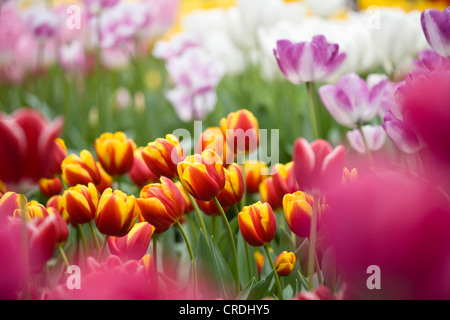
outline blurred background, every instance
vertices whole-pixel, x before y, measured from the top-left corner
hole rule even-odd
[[[363,77],[374,74],[399,82],[410,71],[419,51],[429,48],[420,26],[420,12],[427,8],[443,9],[449,5],[448,1],[356,1],[334,0],[319,1],[245,0],[89,0],[80,1],[68,0],[0,0],[0,111],[10,113],[23,106],[38,108],[52,119],[59,115],[64,115],[65,124],[62,136],[69,150],[92,149],[94,140],[104,132],[124,131],[140,147],[179,128],[193,129],[193,122],[201,119],[203,127],[218,126],[220,119],[232,111],[245,108],[253,112],[259,120],[260,129],[280,129],[280,163],[290,162],[293,142],[301,136],[311,139],[305,87],[292,85],[282,76],[273,53],[277,40],[308,41],[316,34],[324,34],[329,42],[337,43],[348,58],[327,82],[332,83],[347,73],[354,72]],[[320,110],[321,135],[333,143],[345,143],[345,134],[322,106]]]

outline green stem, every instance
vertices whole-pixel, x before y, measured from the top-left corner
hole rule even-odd
[[[205,239],[208,239],[207,231],[206,227],[201,211],[192,195],[185,189],[186,192],[193,206],[202,231],[204,233]]]
[[[244,240],[245,250],[247,262],[248,267],[248,271],[249,279],[252,279],[252,273],[251,260],[250,256],[248,243]],[[235,211],[236,217],[239,215],[239,211],[236,204],[233,207]]]
[[[265,251],[272,269],[274,272],[275,279],[277,287],[277,289],[279,293],[279,298],[280,300],[284,300],[282,292],[282,289],[279,277],[277,272],[276,271],[273,260],[270,253],[269,246],[270,245],[266,244],[264,246]]]
[[[70,264],[64,250],[61,245],[58,245],[58,249],[64,262],[67,268],[68,266],[69,268]]]
[[[177,225],[182,234],[189,252],[190,258],[192,264],[193,270],[194,290],[194,300],[196,296],[197,286],[197,275],[196,268],[195,259],[190,242],[184,230],[184,229],[179,221],[177,221]]]
[[[224,221],[226,227],[229,240],[232,248],[232,252],[234,261],[235,273],[235,282],[237,295],[240,291],[239,270],[238,265],[237,251],[232,231],[229,223],[225,213],[216,196],[215,198],[214,196],[213,200],[219,210],[222,217]]]
[[[100,249],[99,256],[99,261],[102,258],[104,250],[105,250],[109,237],[109,235],[105,235],[104,240]]]
[[[83,230],[81,226],[81,224],[77,224],[77,227],[78,231],[81,241],[83,249],[85,255],[87,255],[87,246],[85,236]]]
[[[370,149],[368,145],[367,140],[364,133],[362,129],[362,126],[360,122],[358,125],[358,129],[361,135],[364,145],[365,149],[368,159],[370,166],[373,166],[373,157]]]
[[[95,230],[94,223],[92,220],[89,224],[90,229],[94,239],[96,247],[98,252],[100,252],[100,246],[98,238]]]
[[[310,118],[311,125],[313,130],[313,134],[314,140],[319,139],[320,137],[317,120],[316,114],[316,110],[314,100],[314,83],[310,82],[306,82],[306,86],[308,98],[308,103]]]

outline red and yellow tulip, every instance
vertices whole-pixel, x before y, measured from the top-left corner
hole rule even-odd
[[[88,186],[83,185],[79,184],[64,191],[63,196],[59,199],[58,208],[60,213],[64,216],[61,211],[66,211],[69,216],[72,223],[78,224],[82,224],[87,223],[93,220],[98,206],[99,200],[99,195],[97,190],[93,183],[89,183]]]
[[[61,165],[62,171],[62,177],[65,182],[70,186],[75,186],[78,184],[87,185],[92,182],[95,185],[99,184],[101,180],[101,174],[96,162],[92,154],[87,150],[82,150],[79,156],[75,154],[70,155],[64,159]]]
[[[292,271],[295,265],[296,261],[296,257],[294,253],[292,252],[283,251],[277,258],[274,263],[275,268],[278,275],[281,276],[289,276]]]
[[[139,146],[134,152],[134,158],[132,167],[128,174],[132,182],[136,185],[141,188],[148,184],[157,182],[158,178],[149,168],[146,164],[144,160],[142,155],[144,148]]]
[[[177,174],[177,164],[185,158],[185,155],[182,147],[177,137],[171,134],[167,134],[164,139],[160,137],[153,142],[150,142],[144,149],[142,153],[143,160],[152,172],[158,177],[165,176],[171,179],[175,178]]]
[[[185,201],[181,193],[175,184],[168,177],[160,177],[160,183],[149,184],[141,190],[137,203],[140,209],[142,217],[153,226],[155,227],[155,233],[161,233],[165,231],[178,221],[184,214],[185,210]]]
[[[261,182],[268,177],[268,166],[264,163],[259,161],[252,163],[254,162],[245,162],[245,169],[246,191],[249,194],[253,194],[258,193]]]
[[[224,164],[229,164],[234,162],[235,158],[234,152],[232,152],[231,148],[228,148],[224,134],[219,127],[209,127],[202,133],[198,142],[196,152],[200,153],[207,149],[212,150],[218,154],[221,158]]]
[[[220,128],[226,138],[226,142],[233,153],[242,153],[249,154],[256,150],[259,144],[259,126],[258,121],[254,115],[249,111],[245,109],[243,109],[229,113],[227,117],[220,120]]]
[[[244,207],[238,216],[239,227],[242,235],[249,244],[255,247],[263,246],[271,242],[275,236],[277,227],[275,215],[270,205],[266,203],[257,202],[257,203]]]
[[[226,179],[222,161],[218,155],[213,150],[204,150],[200,156],[200,154],[196,154],[187,158],[178,164],[177,168],[180,181],[184,187],[195,199],[203,201],[210,201],[220,193],[225,186]]]
[[[120,190],[112,190],[111,188],[107,188],[101,195],[95,215],[95,223],[99,231],[105,235],[119,237],[125,236],[129,232],[136,222],[140,212],[135,196],[126,194]]]
[[[95,141],[95,148],[98,159],[105,171],[112,176],[119,176],[125,174],[131,169],[134,159],[133,155],[135,147],[135,143],[130,139],[129,140],[124,132],[118,131],[120,132],[112,133],[108,132],[104,133],[98,138]]]
[[[39,186],[40,192],[45,196],[50,198],[52,196],[60,194],[63,190],[63,186],[61,181],[59,177],[49,179],[43,178],[40,179],[38,184]]]
[[[272,175],[271,177],[270,175],[269,177],[265,179],[260,183],[259,188],[259,194],[261,198],[262,201],[265,202],[269,203],[273,209],[273,210],[277,210],[281,208],[282,208],[282,202],[275,188]]]

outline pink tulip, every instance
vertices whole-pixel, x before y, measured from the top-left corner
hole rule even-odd
[[[379,126],[365,125],[362,129],[367,146],[370,151],[377,151],[382,148],[386,140],[386,133],[383,128],[384,127]],[[347,132],[347,139],[354,150],[360,153],[365,153],[367,152],[365,144],[363,138],[359,129],[355,129]]]
[[[450,70],[450,58],[443,57],[438,54],[432,50],[424,50],[420,52],[419,51],[417,59],[414,62],[415,67],[418,69],[424,69],[429,71]]]
[[[426,38],[430,46],[440,55],[444,57],[450,57],[450,6],[442,12],[436,9],[429,9],[422,12],[421,19],[422,27]]]
[[[339,44],[329,44],[323,35],[314,36],[311,42],[303,42],[295,44],[288,40],[281,40],[277,41],[277,47],[274,52],[276,58],[280,69],[286,78],[291,82],[295,84],[301,84],[307,82],[316,82],[325,80],[329,76],[338,68],[346,57],[346,53],[339,53]]]
[[[300,190],[307,192],[313,195],[319,192],[327,192],[340,183],[342,177],[342,173],[345,165],[345,147],[341,145],[334,148],[325,140],[316,140],[310,144],[305,138],[300,138],[295,142],[293,154],[294,168],[294,173],[298,183]]]

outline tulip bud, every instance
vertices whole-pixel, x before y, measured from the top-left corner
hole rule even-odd
[[[245,170],[246,190],[248,194],[258,193],[259,189],[259,186],[263,180],[267,178],[268,174],[268,168],[267,164],[257,161],[259,162],[253,163],[245,162]]]
[[[106,235],[118,237],[125,236],[131,229],[134,225],[140,213],[135,197],[132,195],[128,196],[120,190],[112,190],[111,188],[107,188],[102,194],[100,198],[97,210],[95,214],[95,224],[100,232]]]
[[[277,258],[274,263],[275,268],[279,276],[289,276],[292,271],[294,267],[296,262],[296,258],[294,253],[292,252],[283,251]]]
[[[86,185],[86,186],[90,183],[97,185],[101,180],[101,175],[98,167],[94,158],[91,153],[87,150],[82,150],[79,158],[76,154],[72,154],[65,158],[61,164],[63,180],[70,186],[75,186],[78,184]]]
[[[234,162],[235,157],[234,152],[232,152],[231,148],[228,148],[224,134],[220,128],[215,127],[208,128],[202,133],[198,142],[196,152],[200,153],[207,149],[212,150],[218,154],[221,158],[223,163],[225,164]]]
[[[95,148],[98,159],[104,169],[109,175],[116,176],[122,175],[126,173],[131,169],[133,162],[133,156],[135,145],[131,139],[127,139],[126,133],[122,132],[110,133],[108,132],[103,134],[95,140]]]
[[[264,265],[265,260],[265,256],[258,250],[255,250],[254,252],[254,256],[258,273],[260,275],[262,271],[262,269]]]
[[[70,217],[70,221],[78,224],[82,224],[90,222],[94,219],[97,208],[99,201],[99,197],[98,192],[95,186],[91,183],[89,183],[88,186],[82,185],[77,185],[66,190],[61,198],[60,198],[58,206],[65,209]]]
[[[57,195],[53,196],[47,201],[46,206],[47,210],[49,213],[54,212],[58,212],[66,223],[71,223],[72,225],[76,225],[76,223],[72,221],[67,211],[63,206],[64,202],[61,200],[63,196],[61,195]]]
[[[108,237],[108,246],[111,253],[117,255],[125,260],[139,260],[144,257],[148,249],[150,243],[151,237],[155,228],[147,222],[141,222],[135,224],[132,228],[128,234],[122,237]]]
[[[144,149],[143,147],[138,147],[134,152],[134,158],[132,167],[128,174],[130,178],[134,184],[141,188],[150,183],[154,183],[158,181],[158,177],[150,170],[143,159],[142,153]]]
[[[312,209],[314,198],[306,193],[301,191],[296,192],[291,194],[286,194],[283,199],[283,208],[285,213],[285,217],[289,227],[293,233],[302,238],[309,237],[310,233],[312,213]],[[326,207],[326,205],[322,203],[319,203],[318,210],[318,214],[319,222],[316,227],[319,227],[320,219],[322,214]]]
[[[255,247],[262,246],[272,241],[275,237],[277,225],[275,216],[271,207],[268,203],[258,202],[252,205],[244,207],[238,216],[239,227],[242,235],[249,244]]]
[[[166,177],[160,177],[160,183],[149,184],[141,190],[137,203],[145,220],[155,227],[155,233],[161,233],[165,231],[178,221],[184,214],[185,210],[185,201],[181,193],[175,184],[175,183]]]
[[[273,178],[270,176],[262,181],[259,186],[259,193],[262,201],[265,202],[269,203],[274,210],[278,210],[278,209],[282,208],[282,202],[276,190],[274,185]]]
[[[171,134],[167,134],[165,139],[161,138],[156,139],[154,142],[150,142],[147,147],[145,147],[142,153],[142,156],[146,164],[153,173],[158,177],[165,176],[171,179],[176,177],[177,173],[177,164],[185,158],[185,155],[182,147],[177,137]]]
[[[222,118],[220,122],[220,127],[226,138],[226,142],[233,153],[244,153],[249,154],[256,150],[259,144],[259,128],[258,121],[254,115],[249,111],[245,109],[242,109],[235,112],[232,112],[228,114],[227,118]]]
[[[59,177],[58,177],[51,179],[41,178],[39,181],[39,187],[40,191],[44,196],[49,197],[59,194],[63,191],[63,186]]]
[[[178,164],[177,168],[180,181],[186,190],[188,192],[196,199],[203,201],[210,201],[222,191],[225,185],[225,174],[220,157],[213,150],[204,150],[200,156],[200,154],[196,154],[187,158]]]

